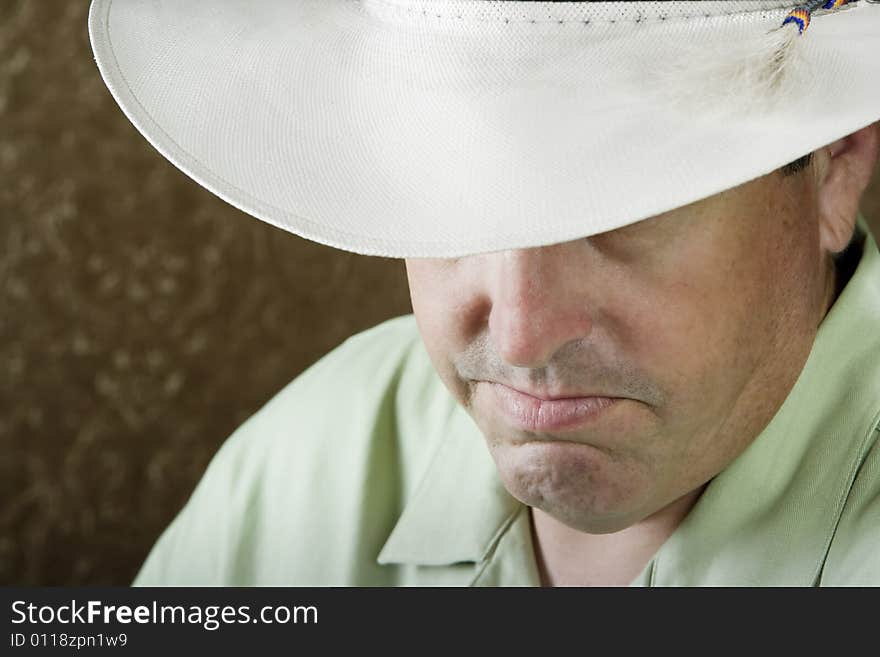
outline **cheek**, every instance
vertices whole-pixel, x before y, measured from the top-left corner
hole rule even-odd
[[[441,265],[427,261],[407,261],[407,275],[412,306],[420,331],[429,350],[436,348],[443,349],[443,337],[449,334],[448,326],[454,322],[454,315],[449,312],[450,294],[450,287]]]
[[[809,249],[793,245],[788,260],[778,252],[779,236],[765,235],[763,239],[725,239],[723,248],[708,245],[680,260],[680,267],[641,283],[646,292],[635,296],[627,307],[617,307],[617,313],[630,312],[628,324],[619,332],[627,338],[627,349],[669,395],[659,412],[667,434],[685,438],[669,446],[669,454],[691,471],[709,474],[744,447],[743,443],[762,429],[784,397],[808,353],[812,341]]]
[[[453,364],[453,358],[466,347],[466,336],[463,329],[462,314],[455,310],[459,300],[442,266],[424,262],[413,263],[407,261],[407,271],[411,301],[418,328],[427,352],[434,367],[443,382],[453,395],[462,403],[466,401],[468,393],[467,388],[459,377]]]
[[[618,305],[609,311],[612,330],[622,342],[622,348],[669,394],[662,412],[678,422],[694,423],[699,417],[720,412],[760,362],[773,331],[771,317],[778,302],[767,281],[770,273],[758,268],[745,277],[742,270],[754,266],[732,258],[702,259],[698,256],[683,261],[675,272],[643,281],[640,290],[626,294],[627,303]]]

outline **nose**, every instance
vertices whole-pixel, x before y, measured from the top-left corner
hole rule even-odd
[[[511,365],[519,367],[537,368],[544,367],[557,351],[569,342],[586,337],[592,328],[589,304],[586,298],[584,280],[571,253],[558,246],[511,250],[491,254],[492,275],[490,288],[491,308],[488,321],[490,337],[498,355]]]

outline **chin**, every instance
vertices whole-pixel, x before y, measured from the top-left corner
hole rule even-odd
[[[526,505],[540,509],[573,529],[594,534],[612,533],[626,528],[642,519],[643,502],[650,487],[648,473],[633,463],[590,445],[560,440],[538,440],[514,444],[490,443],[490,450],[504,485],[510,494]]]

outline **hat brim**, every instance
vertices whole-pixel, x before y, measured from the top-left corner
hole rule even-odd
[[[101,74],[124,113],[155,148],[195,181],[246,213],[308,239],[356,253],[394,257],[451,257],[558,243],[604,232],[681,207],[760,177],[801,156],[880,119],[880,6],[862,6],[812,21],[799,64],[810,70],[810,83],[773,112],[730,112],[722,122],[669,100],[669,95],[646,92],[632,72],[681,56],[681,42],[721,44],[764,33],[785,15],[784,9],[659,20],[583,20],[584,5],[621,3],[447,3],[441,16],[407,10],[399,0],[356,2],[349,0],[221,0],[93,0],[89,20],[91,42]],[[501,15],[494,5],[529,5]]]

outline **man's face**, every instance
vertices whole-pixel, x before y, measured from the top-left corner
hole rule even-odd
[[[614,532],[634,524],[703,485],[726,466],[762,431],[789,393],[806,360],[829,300],[829,261],[819,244],[814,195],[809,175],[784,178],[778,172],[706,200],[608,233],[552,246],[451,259],[411,259],[406,262],[414,313],[429,355],[442,380],[482,430],[506,488],[519,500],[549,513],[571,527],[593,533]],[[580,397],[574,400],[540,401],[533,397]]]

